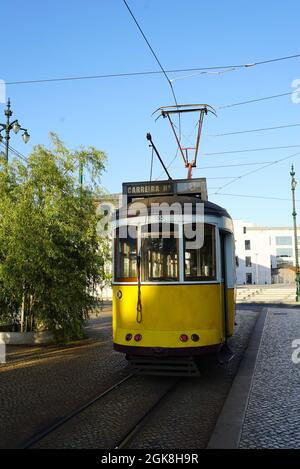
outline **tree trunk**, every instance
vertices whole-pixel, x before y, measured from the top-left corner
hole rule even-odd
[[[22,301],[21,312],[21,332],[24,332],[25,320],[25,293],[23,293]]]

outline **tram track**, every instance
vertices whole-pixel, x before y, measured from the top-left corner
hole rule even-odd
[[[165,399],[178,385],[181,380],[177,379],[153,405],[152,405],[138,421],[119,441],[113,448],[117,450],[126,448],[127,444],[131,441],[133,437],[137,435],[140,430],[144,425],[152,413]]]
[[[138,377],[136,373],[131,373],[93,398],[58,420],[49,426],[36,433],[19,445],[17,449],[29,449],[37,447],[43,447],[43,440],[50,436],[55,439],[55,432],[60,429],[66,424],[82,414],[86,410],[96,404],[104,398],[115,391],[125,383],[134,377]],[[170,394],[178,385],[181,380],[177,378],[170,385],[142,414],[131,426],[118,437],[108,446],[113,449],[124,449],[145,425],[148,419],[159,406]],[[144,378],[141,375],[140,378]]]
[[[39,432],[35,434],[18,447],[18,449],[30,449],[36,444],[71,420],[100,400],[116,389],[122,384],[135,376],[133,373],[131,373],[101,393],[85,403],[70,413],[63,417],[53,424]]]

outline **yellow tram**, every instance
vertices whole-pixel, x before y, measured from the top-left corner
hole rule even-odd
[[[117,211],[114,229],[113,262],[113,342],[115,350],[125,353],[128,360],[135,364],[137,359],[146,363],[149,358],[158,359],[191,359],[202,353],[217,352],[233,333],[234,327],[234,300],[235,266],[233,228],[232,219],[225,209],[207,200],[206,182],[204,178],[122,184],[124,205]]]

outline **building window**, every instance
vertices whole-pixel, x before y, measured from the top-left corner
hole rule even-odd
[[[250,250],[251,249],[251,245],[250,240],[245,240],[245,250]]]
[[[277,248],[276,251],[276,255],[279,257],[291,257],[293,256],[293,252],[292,248]]]
[[[244,225],[243,229],[243,233],[246,234],[247,229],[246,228]]]
[[[252,273],[246,273],[246,284],[252,284]]]
[[[276,236],[275,239],[276,245],[292,245],[292,236]]]
[[[237,256],[235,256],[235,262],[237,267],[239,267],[239,257]]]
[[[246,256],[245,261],[246,268],[247,267],[251,267],[252,265],[251,258],[250,256]]]

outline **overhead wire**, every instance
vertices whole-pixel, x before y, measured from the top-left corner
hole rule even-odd
[[[300,145],[286,145],[288,146],[268,147],[249,149],[233,150],[221,152],[215,152],[203,153],[203,156],[216,156],[230,154],[252,152],[274,150],[293,148],[299,148]],[[221,168],[232,167],[248,166],[252,165],[275,164],[280,160],[271,160],[273,161],[261,162],[241,163],[233,164],[217,165],[209,166],[198,168],[194,168],[194,170],[201,170]],[[174,157],[168,165],[167,168],[168,170],[174,160]],[[160,177],[159,176],[156,180]]]
[[[296,153],[292,154],[275,161],[269,163],[259,168],[257,168],[241,175],[232,180],[220,187],[219,188],[217,192],[218,194],[219,192],[219,191],[233,183],[249,175],[257,172],[271,166],[279,163],[286,160],[294,157],[300,155],[300,151]]]
[[[9,146],[9,150],[12,152],[21,159],[27,163],[28,163],[28,159],[21,153],[10,145]]]
[[[249,133],[267,131],[280,129],[297,127],[300,126],[300,122],[295,124],[281,125],[280,126],[268,127],[255,129],[236,131],[223,133],[213,134],[209,134],[206,136],[211,137],[219,137],[235,135]]]
[[[18,151],[9,145],[8,149],[9,149],[12,154],[13,152],[13,154],[21,159],[27,163],[28,163],[28,161],[26,157]],[[5,144],[2,142],[0,142],[3,147],[6,148]]]
[[[300,147],[300,145],[286,145],[288,146],[267,147],[251,149],[233,150],[221,152],[209,152],[203,153],[203,156],[213,156],[229,154],[249,152],[263,151],[272,150],[276,150],[290,148],[296,148]],[[255,129],[243,131],[234,132],[212,135],[208,135],[211,137],[227,135],[232,135],[240,133],[257,132],[255,131],[270,130],[279,129],[283,128],[300,126],[300,124],[292,124],[284,126],[280,126],[267,128]],[[177,157],[174,157],[167,166],[168,170]],[[162,173],[155,179],[157,180],[161,177],[163,173]],[[190,138],[182,134],[185,138],[189,139]],[[199,168],[194,168],[194,170],[201,169]],[[177,126],[174,124],[175,128]],[[190,135],[193,133],[192,131]]]
[[[248,149],[234,150],[218,152],[211,152],[201,154],[204,156],[213,156],[229,154],[240,153],[251,152],[264,151],[275,150],[291,148],[299,148],[300,146],[300,145],[285,145],[287,146],[268,147],[258,148]]]
[[[285,145],[287,146],[269,147],[258,148],[248,149],[234,150],[219,152],[208,152],[201,154],[204,156],[217,156],[222,155],[253,152],[263,151],[278,150],[292,148],[299,148],[300,145]],[[194,168],[194,170],[201,170],[219,168],[231,167],[235,167],[247,165],[254,165],[265,164],[265,162],[255,162],[253,163],[248,163],[230,164],[205,167],[198,168]],[[171,166],[175,159],[174,157],[168,165],[167,170]],[[266,164],[272,164],[277,162],[277,160],[272,160],[274,161],[266,162]],[[157,179],[161,176],[160,175]]]
[[[253,198],[270,200],[289,201],[291,200],[288,198],[283,198],[271,196],[250,195],[246,194],[241,194],[223,193],[217,192],[219,193],[212,193],[212,195],[229,196],[236,197],[249,198]],[[296,200],[299,201],[300,201],[300,200]]]
[[[218,71],[200,71],[191,75],[182,76],[173,78],[171,81],[173,82],[176,80],[194,77],[194,76],[198,76],[202,74],[221,74],[239,69],[245,67],[243,68],[252,67],[258,65],[265,64],[278,61],[281,60],[285,60],[289,58],[295,57],[297,56],[289,56],[291,57],[280,58],[263,61],[250,64],[245,64],[242,66],[234,66],[230,67],[228,66]]]
[[[130,73],[112,74],[100,75],[84,76],[62,77],[38,80],[9,81],[5,84],[10,85],[36,83],[77,80],[104,78],[121,77],[139,75],[146,75],[163,73],[169,83],[176,106],[178,105],[172,82],[167,73],[196,71],[223,70],[229,69],[248,68],[259,65],[291,59],[299,58],[300,54],[297,54],[260,61],[235,65],[218,66],[208,67],[197,67],[185,69],[165,70],[162,65],[134,15],[129,6],[126,0],[123,0],[124,3],[158,64],[161,70],[161,71],[132,72]],[[257,102],[281,97],[283,96],[292,95],[295,91],[264,97],[241,102],[218,106],[217,109],[223,109]],[[300,145],[295,146],[279,147],[274,147],[262,149],[257,149],[237,150],[229,152],[209,153],[204,154],[212,156],[217,154],[236,153],[252,151],[257,151],[297,147]],[[20,158],[27,162],[27,160],[24,156],[12,149]],[[178,149],[175,156],[168,165],[167,168],[171,166],[177,157]],[[276,128],[269,128],[267,129],[254,129],[253,131],[272,130]],[[241,166],[242,164],[238,165],[224,165],[218,167],[235,166]],[[179,118],[179,127],[181,127],[180,120],[180,115]],[[271,162],[267,164],[274,164],[277,162]],[[278,128],[282,128],[285,126],[280,126]],[[295,124],[294,126],[300,125],[300,124]],[[244,131],[244,133],[252,131],[248,131]],[[235,132],[239,134],[243,132]],[[229,135],[235,133],[227,133]]]
[[[180,76],[172,78],[170,81],[173,83],[176,81],[184,79],[191,78],[201,75],[219,75],[230,72],[238,70],[240,70],[241,69],[233,68],[227,68],[227,69],[216,71],[201,71],[188,75]]]
[[[222,176],[218,177],[206,177],[207,180],[218,179],[234,179],[238,176]]]
[[[175,102],[175,104],[178,109],[178,104],[174,89],[172,83],[167,74],[151,45],[149,41],[144,33],[135,16],[129,6],[126,0],[122,0],[128,10],[136,25],[154,57],[159,66],[167,81],[171,89],[172,94]],[[179,127],[181,126],[180,121],[180,114],[178,115],[179,119]],[[179,139],[180,141],[180,136]]]
[[[295,90],[291,92],[280,93],[282,94],[273,95],[265,97],[257,98],[245,101],[234,103],[223,105],[219,106],[215,105],[214,106],[215,109],[220,110],[234,107],[248,104],[253,103],[260,102],[266,100],[274,99],[285,96],[291,95],[296,93],[298,91],[296,90]]]
[[[260,65],[281,61],[292,59],[300,57],[300,54],[293,55],[275,58],[251,63],[247,63],[232,65],[218,66],[200,67],[196,67],[162,70],[139,71],[124,73],[99,74],[95,75],[83,75],[64,77],[59,77],[39,79],[19,80],[10,81],[6,81],[6,85],[15,85],[30,84],[47,83],[63,81],[88,80],[93,79],[112,78],[148,75],[153,75],[165,73],[174,73],[200,71],[218,70],[225,69],[223,70],[230,69],[249,68]]]
[[[243,163],[231,164],[221,165],[207,166],[199,168],[194,168],[194,170],[198,170],[215,169],[220,168],[235,167],[246,166],[257,165],[261,165],[273,162],[274,161],[269,161],[265,162],[261,162]]]
[[[168,76],[166,72],[151,45],[149,41],[144,33],[135,16],[129,6],[126,0],[122,0],[125,5],[141,34],[149,48],[151,52],[159,66],[167,81],[171,89],[171,90],[175,104],[178,110],[178,104],[176,96],[172,82]],[[179,142],[181,139],[181,120],[180,113],[178,113],[179,138]],[[174,161],[177,157],[178,153],[178,149],[177,147],[176,153],[172,161]]]

